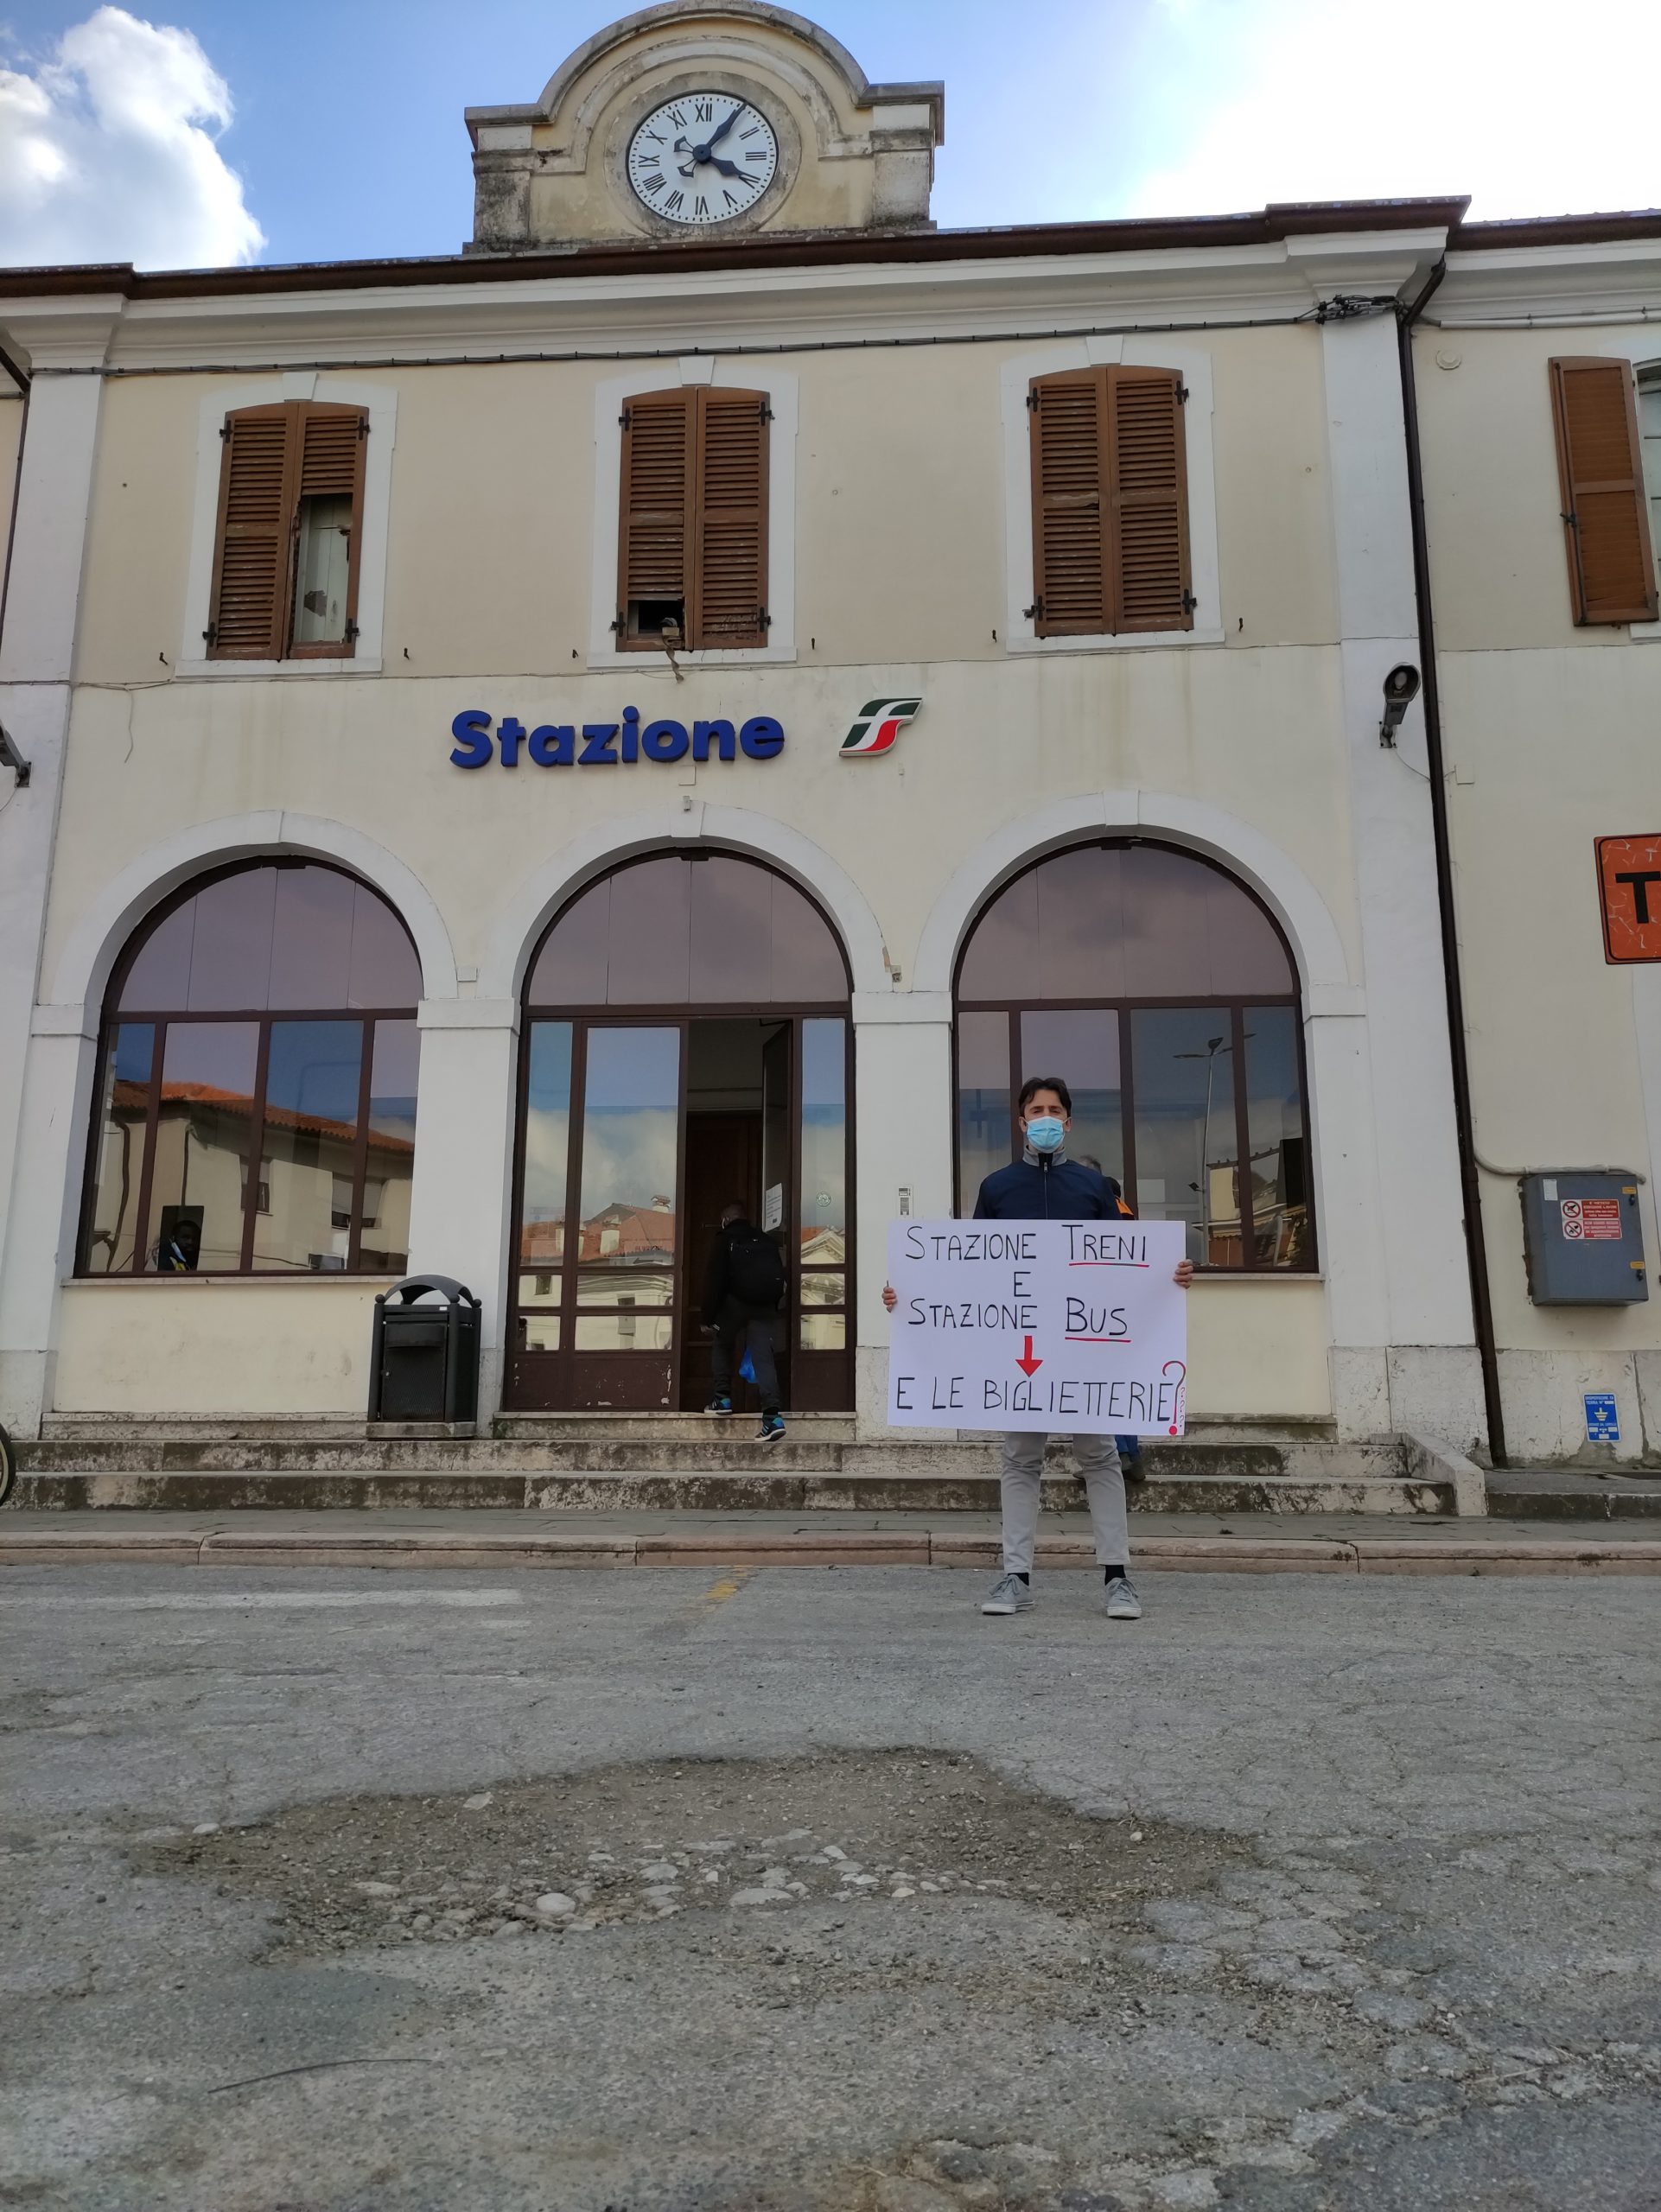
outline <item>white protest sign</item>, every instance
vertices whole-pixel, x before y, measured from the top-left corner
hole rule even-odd
[[[898,1301],[891,1318],[888,1421],[893,1426],[1180,1436],[1186,1423],[1187,1295],[1173,1278],[1187,1251],[1181,1222],[980,1222],[900,1220],[889,1225],[889,1274]]]

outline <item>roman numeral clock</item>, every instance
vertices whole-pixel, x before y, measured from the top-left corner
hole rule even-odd
[[[642,207],[672,224],[700,227],[717,226],[752,210],[772,184],[779,170],[779,145],[773,129],[760,110],[736,93],[694,92],[665,101],[640,121],[629,143],[625,166],[629,187]]]

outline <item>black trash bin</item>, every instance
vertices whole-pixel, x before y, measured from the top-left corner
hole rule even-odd
[[[471,1423],[477,1417],[481,1312],[479,1301],[465,1286],[441,1274],[407,1279],[375,1299],[369,1417],[372,1421]],[[423,1303],[430,1295],[443,1302]]]

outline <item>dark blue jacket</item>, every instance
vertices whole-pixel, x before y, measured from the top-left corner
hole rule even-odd
[[[1063,1158],[1041,1165],[1021,1159],[985,1178],[981,1185],[974,1211],[974,1218],[1085,1220],[1121,1218],[1117,1182],[1080,1163]]]

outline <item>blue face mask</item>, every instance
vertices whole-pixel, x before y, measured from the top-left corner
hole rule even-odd
[[[1057,1152],[1062,1145],[1065,1135],[1064,1122],[1058,1116],[1040,1116],[1028,1121],[1026,1125],[1026,1141],[1041,1154]]]

